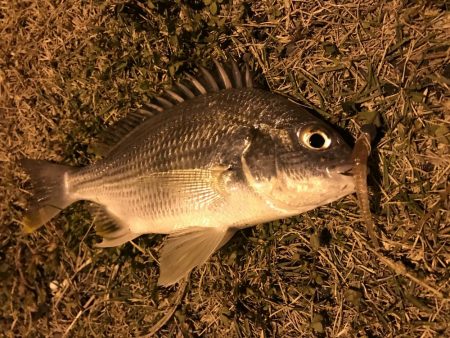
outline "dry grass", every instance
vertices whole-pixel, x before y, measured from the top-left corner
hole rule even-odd
[[[177,303],[176,311],[158,333],[162,336],[301,337],[450,337],[450,270],[449,183],[450,67],[449,63],[450,15],[445,1],[261,1],[250,5],[235,1],[204,1],[214,3],[205,7],[202,1],[131,1],[21,1],[0,1],[0,159],[1,163],[0,300],[0,336],[137,336],[146,334]],[[93,159],[87,148],[102,125],[124,115],[185,70],[206,58],[222,58],[226,53],[248,61],[261,79],[265,78],[270,89],[291,96],[313,108],[354,136],[358,131],[356,122],[378,111],[383,125],[371,166],[372,207],[382,231],[383,257],[367,250],[368,235],[360,221],[354,196],[285,221],[262,225],[242,231],[206,265],[194,271],[183,295],[175,288],[157,288],[157,251],[161,244],[161,236],[146,236],[119,248],[103,250],[92,247],[97,239],[91,230],[91,218],[78,203],[31,236],[21,235],[19,224],[29,190],[27,179],[15,162],[21,157],[42,158],[75,165],[86,165]],[[442,297],[386,265],[385,256],[439,292]]]

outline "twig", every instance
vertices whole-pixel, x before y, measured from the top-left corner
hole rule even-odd
[[[95,299],[95,295],[92,295],[87,302],[83,305],[83,309],[78,312],[76,316],[68,327],[64,333],[63,338],[68,336],[68,334],[73,327],[77,321],[81,316],[89,307],[94,300]]]
[[[398,274],[404,276],[435,294],[438,298],[447,299],[442,292],[438,290],[434,287],[428,284],[417,277],[412,273],[408,271],[406,267],[402,264],[395,261],[381,254],[376,250],[372,248],[368,245],[367,247],[372,253],[376,255],[379,260],[393,270]]]
[[[188,282],[189,278],[189,274],[183,281],[178,290],[176,298],[171,309],[152,327],[148,333],[140,337],[141,338],[147,337],[151,337],[157,333],[171,318],[175,312],[177,308],[181,302],[184,296]]]

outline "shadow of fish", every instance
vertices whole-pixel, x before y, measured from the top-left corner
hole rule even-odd
[[[30,175],[34,188],[34,198],[23,222],[26,231],[32,231],[47,222],[61,210],[79,200],[89,200],[96,204],[96,231],[104,239],[98,246],[107,247],[120,245],[143,234],[152,233],[170,234],[160,254],[160,285],[174,284],[207,259],[231,238],[236,230],[260,223],[292,216],[331,202],[354,191],[354,180],[348,173],[352,166],[351,151],[337,132],[298,105],[279,95],[254,88],[248,69],[241,70],[234,61],[225,66],[216,62],[215,71],[209,71],[201,67],[199,77],[189,77],[140,110],[130,114],[107,131],[103,142],[104,158],[92,165],[81,168],[74,168],[37,160],[25,159],[20,162]]]

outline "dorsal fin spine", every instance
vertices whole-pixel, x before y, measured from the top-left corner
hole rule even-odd
[[[207,91],[203,85],[195,78],[191,75],[187,74],[187,77],[189,80],[198,91],[203,95],[207,93]]]
[[[145,109],[141,108],[137,110],[140,114],[146,116],[147,118],[152,117],[156,114],[154,113],[156,112]]]
[[[236,62],[232,59],[231,63],[233,80],[234,80],[234,84],[236,88],[242,88],[243,85],[242,80],[242,74]]]
[[[179,89],[186,97],[190,99],[195,97],[195,95],[188,87],[183,84],[178,82],[179,83],[176,83],[177,88],[179,88]]]
[[[144,107],[149,109],[150,111],[154,111],[155,113],[159,113],[163,111],[164,109],[164,108],[160,106],[149,102],[145,102],[143,105]]]
[[[218,72],[224,85],[225,89],[230,89],[232,88],[232,84],[230,79],[227,73],[221,64],[215,60],[212,62],[214,62]]]
[[[165,91],[166,95],[167,95],[172,99],[179,103],[185,101],[180,95],[169,89],[168,89],[166,90]]]
[[[205,68],[201,66],[199,68],[207,83],[211,88],[211,92],[212,90],[214,92],[219,91],[219,87],[216,81],[210,72]]]
[[[253,88],[253,80],[250,73],[249,69],[247,65],[245,65],[245,83],[247,88]]]
[[[163,97],[159,96],[155,98],[157,99],[156,100],[165,108],[169,108],[173,106],[174,106],[174,104],[168,100]]]

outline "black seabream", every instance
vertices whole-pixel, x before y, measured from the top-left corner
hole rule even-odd
[[[95,216],[97,233],[104,238],[99,247],[109,247],[123,244],[143,234],[154,233],[169,234],[160,254],[160,285],[171,285],[183,278],[195,267],[203,263],[217,250],[228,241],[237,230],[260,223],[292,216],[331,202],[354,191],[354,180],[348,173],[352,166],[351,150],[336,131],[298,105],[280,95],[254,88],[248,70],[241,71],[234,61],[225,67],[217,63],[214,72],[201,67],[199,77],[190,77],[166,92],[152,104],[147,104],[141,110],[131,113],[107,131],[104,144],[108,145],[103,158],[90,166],[79,168],[68,167],[39,160],[23,159],[21,164],[30,175],[35,190],[31,206],[22,222],[26,230],[31,231],[46,223],[60,211],[78,200],[89,200],[96,206]]]

